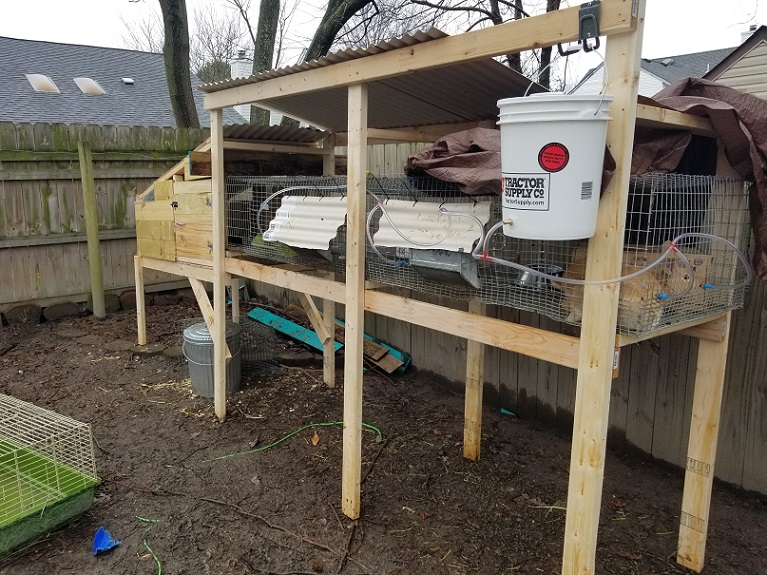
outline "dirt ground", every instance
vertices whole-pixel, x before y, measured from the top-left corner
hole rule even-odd
[[[559,574],[560,570],[569,459],[569,439],[485,407],[481,462],[469,462],[462,457],[463,399],[426,375],[415,372],[387,377],[369,371],[365,376],[364,422],[380,430],[364,432],[362,516],[356,523],[345,518],[340,511],[342,432],[339,424],[309,428],[268,449],[221,459],[216,457],[262,448],[309,424],[338,422],[342,418],[343,390],[341,369],[335,390],[323,387],[321,368],[282,368],[272,377],[250,376],[242,391],[229,398],[229,417],[221,424],[213,414],[212,401],[193,396],[185,366],[164,356],[140,357],[118,348],[135,338],[135,313],[122,311],[100,322],[89,316],[32,326],[6,326],[0,332],[0,391],[91,424],[97,443],[97,468],[101,479],[92,508],[83,518],[0,561],[0,574],[148,574],[233,574]],[[683,478],[681,471],[633,456],[610,453],[607,460],[597,560],[598,574],[665,574],[688,573],[674,562]],[[767,498],[715,484],[704,573],[767,575]],[[177,320],[198,314],[193,306],[181,303],[148,309],[149,341],[177,344]],[[94,558],[91,552],[93,536],[100,524],[123,543],[111,552]]]

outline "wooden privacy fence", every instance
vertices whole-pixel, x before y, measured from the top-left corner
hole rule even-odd
[[[105,291],[131,290],[134,284],[133,261],[135,241],[134,197],[208,135],[205,130],[179,130],[175,128],[13,123],[2,122],[0,126],[0,267],[3,271],[3,280],[0,284],[0,310],[16,302],[35,301],[42,304],[57,300],[83,300],[90,290],[80,168],[77,147],[79,140],[87,143],[92,151],[98,207],[98,223]],[[148,273],[146,281],[157,289],[179,278],[161,273]]]

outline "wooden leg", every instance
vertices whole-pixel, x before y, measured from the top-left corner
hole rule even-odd
[[[230,280],[231,302],[231,309],[232,321],[239,324],[240,318],[240,286],[241,282],[240,278],[235,277]]]
[[[346,311],[344,385],[344,419],[342,481],[342,512],[352,519],[360,517],[361,501],[361,452],[362,430],[363,363],[365,277],[365,219],[367,124],[367,85],[351,85],[348,90],[348,155],[347,182],[348,186],[347,203],[347,244],[345,306]]]
[[[330,388],[335,388],[336,361],[335,346],[335,319],[336,309],[335,302],[329,299],[323,299],[323,318],[325,327],[330,334],[332,334],[328,341],[323,346],[323,376],[325,384]],[[331,272],[327,276],[331,281],[335,280],[335,274]]]
[[[227,361],[226,330],[226,286],[229,276],[225,271],[225,257],[226,235],[224,154],[223,145],[223,113],[221,109],[211,110],[210,126],[212,191],[212,231],[213,289],[214,293],[213,306],[214,317],[210,330],[214,345],[213,361],[214,391],[214,407],[216,416],[222,421],[226,416],[226,365]]]
[[[485,346],[481,343],[471,340],[467,340],[467,354],[464,432],[464,457],[471,460],[479,460],[480,456],[484,373],[484,364]],[[484,303],[477,301],[469,301],[469,312],[478,315],[484,316],[486,308]]]
[[[146,307],[144,285],[144,279],[142,257],[137,254],[134,258],[135,278],[136,300],[137,323],[138,335],[138,345],[146,345],[147,341],[146,322]]]
[[[686,469],[679,531],[677,563],[698,572],[703,568],[716,454],[730,326],[731,313],[727,313],[725,339],[720,342],[700,340],[699,345]]]

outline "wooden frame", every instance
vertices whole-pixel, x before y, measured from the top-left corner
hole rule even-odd
[[[362,399],[362,347],[365,311],[449,333],[460,333],[467,338],[464,456],[472,460],[480,457],[484,345],[489,345],[578,370],[562,574],[594,574],[614,351],[646,338],[616,337],[619,284],[591,285],[584,289],[584,312],[580,338],[486,317],[483,303],[471,302],[467,312],[380,292],[364,282],[366,145],[373,140],[414,141],[439,134],[440,127],[372,131],[367,125],[367,82],[404,74],[577,39],[579,9],[575,7],[460,35],[435,40],[333,65],[323,66],[207,94],[204,105],[211,111],[211,141],[202,148],[212,153],[213,227],[212,261],[168,261],[136,256],[137,291],[142,266],[214,283],[213,307],[215,410],[219,418],[225,417],[225,288],[234,276],[296,290],[325,345],[325,382],[331,386],[335,379],[335,363],[331,336],[335,302],[346,306],[342,504],[344,514],[355,519],[361,514],[360,491]],[[324,154],[325,173],[332,172],[334,144],[349,145],[346,283],[289,266],[265,265],[230,257],[225,253],[223,155],[226,146],[242,149],[264,149],[260,144],[226,143],[222,136],[222,107],[332,87],[348,88],[348,131],[313,151]],[[645,0],[603,0],[600,15],[600,32],[608,36],[606,64],[610,80],[607,90],[614,98],[607,142],[617,162],[617,170],[601,201],[596,236],[590,241],[586,275],[590,280],[620,275],[630,162],[635,124],[686,130],[710,136],[713,130],[707,120],[636,103]],[[670,328],[662,333],[678,332],[701,339],[690,442],[679,546],[679,562],[696,570],[702,569],[715,449],[730,320],[730,313]],[[139,340],[145,339],[144,310],[139,310]],[[313,297],[324,300],[321,315]],[[166,176],[178,177],[178,166]],[[143,297],[137,297],[137,305],[143,308]]]

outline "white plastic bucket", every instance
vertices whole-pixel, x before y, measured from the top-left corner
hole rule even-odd
[[[600,194],[609,107],[612,97],[604,95],[572,95],[557,93],[546,93],[498,101],[501,138],[501,165],[503,181],[503,232],[506,236],[523,239],[554,240],[567,240],[588,238],[594,235]]]

